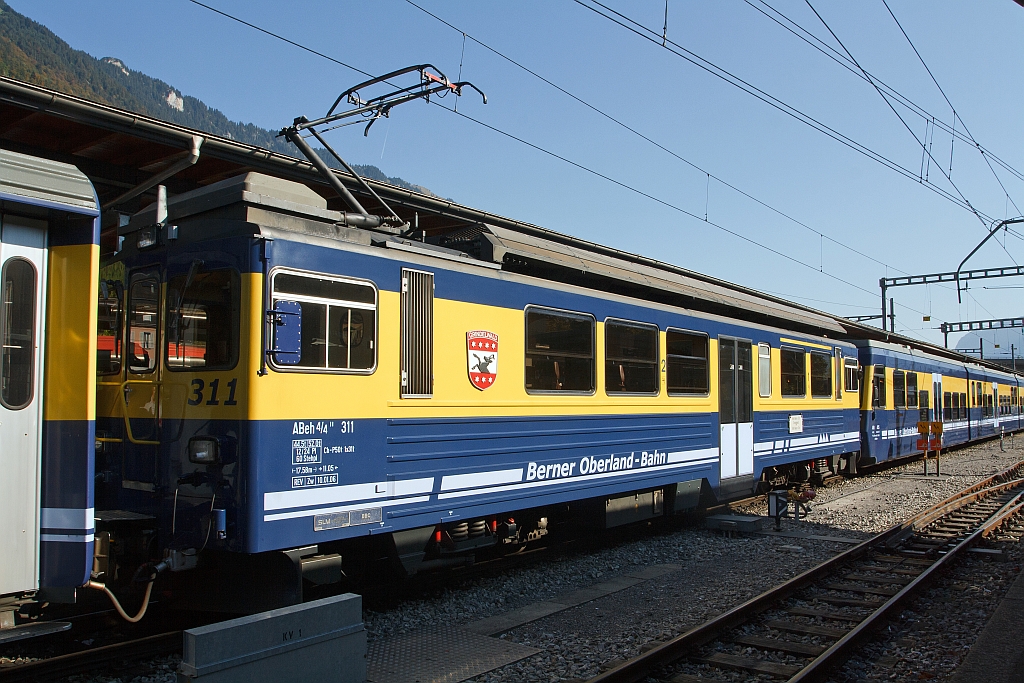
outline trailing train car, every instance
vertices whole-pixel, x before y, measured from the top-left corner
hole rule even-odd
[[[14,612],[32,597],[58,602],[89,580],[93,557],[93,456],[96,343],[94,334],[96,287],[99,258],[99,206],[90,180],[74,166],[0,149],[0,433],[0,629],[14,626]]]
[[[943,356],[905,345],[876,341],[858,340],[859,360],[863,369],[864,387],[861,397],[861,438],[864,449],[859,462],[864,465],[920,454],[918,421],[943,422],[942,442],[944,446],[953,446],[977,439],[998,435],[1001,428],[1015,430],[1020,428],[1021,399],[1018,376],[951,356]]]
[[[968,382],[966,389],[971,423],[971,438],[981,438],[998,435],[1002,432],[1020,429],[1021,402],[1020,383],[1020,376],[989,367],[969,362],[965,364]]]
[[[832,321],[778,308],[767,323],[702,312],[660,301],[510,271],[518,257],[569,258],[558,245],[487,226],[475,228],[476,253],[348,227],[320,196],[304,185],[249,173],[171,199],[167,223],[157,223],[153,209],[141,212],[121,229],[121,251],[101,268],[99,343],[97,532],[104,549],[102,571],[112,582],[130,577],[140,562],[161,560],[187,580],[192,592],[217,584],[216,597],[253,610],[299,599],[299,587],[338,578],[368,557],[388,555],[408,571],[468,560],[475,549],[519,547],[557,523],[615,526],[694,508],[702,499],[748,495],[758,486],[839,468],[860,449],[857,348],[823,334],[843,331]],[[601,271],[635,283],[659,274],[661,291],[697,284],[606,257]]]

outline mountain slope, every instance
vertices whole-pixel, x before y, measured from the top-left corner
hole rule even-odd
[[[300,156],[295,148],[273,132],[250,123],[233,122],[222,113],[194,97],[185,95],[165,82],[129,68],[116,58],[98,59],[83,51],[74,49],[46,27],[17,12],[0,0],[0,75],[28,82],[72,95],[137,112],[174,123],[294,156]],[[375,166],[353,164],[355,170],[366,177],[431,195],[429,190],[396,177],[389,177]],[[337,162],[323,150],[318,150],[330,166],[338,167]]]

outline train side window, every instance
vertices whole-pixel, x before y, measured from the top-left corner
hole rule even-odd
[[[918,394],[919,398],[920,413],[919,420],[922,421],[930,421],[929,410],[930,412],[930,394],[928,390],[921,389]]]
[[[961,408],[960,419],[967,419],[968,415],[967,394],[962,392],[960,395],[960,404]]]
[[[2,283],[2,302],[0,310],[0,338],[2,342],[0,353],[0,401],[6,409],[17,410],[30,404],[33,398],[35,346],[34,334],[36,321],[36,269],[27,259],[15,257],[7,260],[0,276]]]
[[[918,398],[919,394],[918,389],[918,376],[916,372],[908,372],[906,375],[906,399],[908,408],[916,408],[918,405]]]
[[[806,397],[806,352],[802,349],[797,349],[782,347],[780,351],[781,394],[785,397]]]
[[[225,370],[233,368],[238,361],[240,296],[239,277],[235,269],[218,269],[205,272],[195,272],[195,265],[189,271],[171,278],[167,284],[166,363],[171,370]]]
[[[872,379],[872,407],[885,409],[887,404],[886,397],[886,389],[885,366],[875,366]]]
[[[273,275],[273,296],[275,306],[278,301],[296,301],[301,308],[301,353],[297,363],[288,367],[334,371],[372,372],[376,366],[377,306],[377,289],[372,283],[319,275],[278,272]]]
[[[952,404],[951,419],[956,420],[960,420],[960,394],[957,392],[952,392]]]
[[[157,337],[159,302],[159,284],[155,278],[136,279],[131,285],[129,300],[128,346],[127,351],[129,369],[132,373],[143,374],[153,373],[157,363]]]
[[[832,358],[830,354],[813,351],[810,353],[811,375],[811,393],[813,397],[830,398],[832,394]]]
[[[771,396],[771,348],[769,344],[765,343],[758,343],[758,369],[759,397],[766,398]]]
[[[906,379],[905,372],[901,370],[894,370],[893,375],[894,405],[895,409],[902,409],[906,408]]]
[[[604,327],[606,348],[605,353],[606,361],[605,376],[607,393],[657,394],[659,390],[659,374],[658,370],[659,350],[659,330],[658,326],[624,321],[606,320]]]
[[[120,282],[109,280],[100,280],[97,325],[97,375],[112,375],[121,373],[123,290]]]
[[[527,392],[562,392],[593,393],[595,389],[594,317],[583,313],[566,312],[531,307],[526,310],[526,338],[525,381]]]
[[[943,400],[942,421],[952,421],[952,396],[951,392],[943,392]]]
[[[858,361],[854,358],[846,358],[844,362],[845,364],[845,392],[855,392],[859,391],[859,381],[860,377]]]
[[[707,395],[709,391],[709,369],[708,358],[709,338],[706,334],[677,330],[670,327],[666,333],[667,388],[670,396],[687,395]]]

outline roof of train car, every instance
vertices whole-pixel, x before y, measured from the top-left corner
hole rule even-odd
[[[198,161],[163,181],[170,194],[179,194],[253,170],[306,184],[328,199],[328,208],[347,208],[308,161],[5,77],[0,77],[0,147],[76,165],[90,178],[105,210],[108,202],[189,156],[195,135],[204,137]],[[979,362],[947,349],[868,326],[719,279],[642,256],[612,248],[396,186],[368,179],[368,183],[406,220],[417,214],[420,228],[429,236],[483,228],[492,244],[510,255],[530,258],[565,269],[655,290],[666,288],[693,300],[759,317],[791,321],[830,334],[901,343],[947,357]],[[344,171],[335,172],[372,212],[373,203]],[[115,240],[118,215],[104,216],[105,233]],[[152,199],[134,198],[122,208],[132,214]]]
[[[99,210],[93,188],[87,176],[73,165],[0,149],[0,196],[19,198],[33,204],[60,206],[91,215],[97,215]]]

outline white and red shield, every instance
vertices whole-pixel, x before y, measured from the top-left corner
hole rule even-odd
[[[488,389],[496,381],[498,364],[498,335],[490,331],[467,331],[467,356],[469,377],[472,384],[480,390]]]

